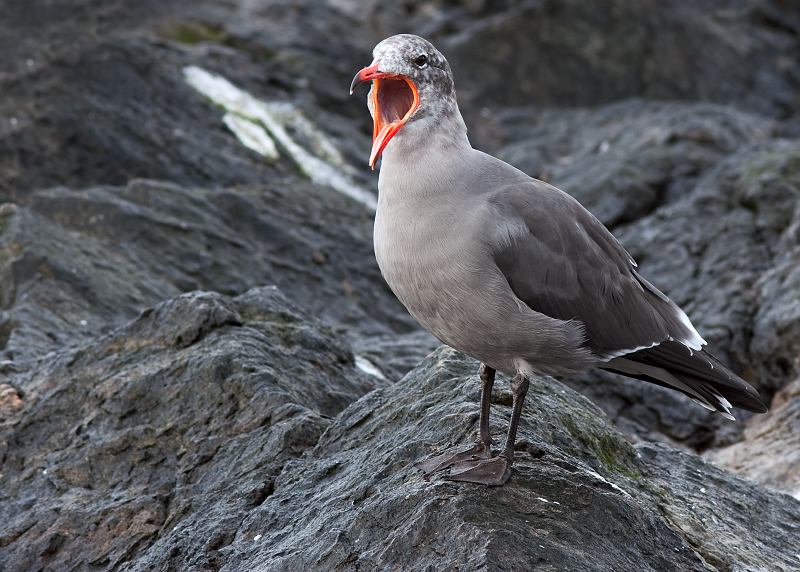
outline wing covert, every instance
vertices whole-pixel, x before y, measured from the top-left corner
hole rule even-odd
[[[592,215],[574,199],[556,188],[539,181],[532,181],[528,184],[516,185],[499,190],[492,202],[503,220],[521,216],[528,231],[517,236],[508,244],[500,246],[495,252],[495,262],[517,297],[533,310],[557,319],[579,321],[585,326],[586,346],[605,359],[651,346],[672,338],[698,349],[703,342],[680,309],[658,290],[638,275],[633,260],[612,234]]]

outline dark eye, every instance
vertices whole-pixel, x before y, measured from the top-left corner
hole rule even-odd
[[[425,67],[428,61],[428,56],[424,54],[420,54],[414,61],[415,65],[416,65],[420,68],[421,68]]]

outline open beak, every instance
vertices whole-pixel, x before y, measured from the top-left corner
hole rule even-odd
[[[375,162],[391,139],[402,127],[419,105],[419,95],[416,87],[411,80],[402,75],[379,72],[379,62],[360,70],[353,79],[350,92],[352,94],[356,86],[366,81],[374,81],[371,93],[374,128],[373,133],[373,144],[369,161],[370,166],[374,169]]]

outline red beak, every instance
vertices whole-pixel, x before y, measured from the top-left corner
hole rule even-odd
[[[366,81],[373,81],[372,98],[373,119],[374,123],[373,138],[373,144],[369,161],[370,166],[374,169],[375,162],[391,139],[400,129],[419,105],[419,96],[416,87],[411,80],[402,75],[378,72],[379,62],[363,69],[356,74],[351,85],[351,95],[356,86]],[[398,113],[397,102],[400,102],[400,109],[405,111],[401,117]],[[381,85],[384,78],[387,83],[386,87]],[[405,84],[397,84],[398,80]]]
[[[356,74],[351,84],[350,91],[351,96],[357,86],[364,82],[387,76],[389,74],[381,74],[377,71],[380,63],[376,63],[372,65],[364,68]]]

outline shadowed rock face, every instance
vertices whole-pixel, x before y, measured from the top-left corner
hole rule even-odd
[[[794,3],[779,0],[678,2],[421,1],[165,2],[66,0],[62,2],[0,2],[0,227],[0,570],[444,570],[469,569],[792,570],[800,567],[794,547],[800,528],[800,504],[794,499],[740,479],[688,452],[704,451],[709,458],[777,490],[797,495],[797,411],[800,344],[798,301],[800,254],[800,16]],[[378,40],[399,31],[425,34],[450,59],[472,143],[575,195],[612,229],[640,264],[640,272],[686,309],[714,353],[775,401],[771,415],[729,423],[675,392],[605,373],[563,380],[596,404],[550,378],[533,380],[523,418],[512,480],[501,489],[423,480],[412,462],[474,438],[478,415],[477,363],[444,349],[421,361],[439,344],[411,319],[381,279],[372,250],[372,212],[361,203],[309,179],[284,142],[273,160],[245,147],[229,129],[224,110],[186,84],[184,69],[194,65],[269,103],[288,105],[305,119],[283,124],[287,137],[318,159],[337,153],[354,185],[374,190],[377,173],[367,170],[371,124],[362,96],[348,97],[347,86]],[[511,399],[506,379],[499,379],[494,394],[492,436],[500,442]],[[325,135],[324,142],[302,130],[303,120]]]
[[[77,348],[48,355],[15,381],[25,407],[11,414],[2,428],[2,523],[0,561],[4,570],[23,570],[46,566],[82,569],[94,564],[110,570],[131,559],[167,529],[177,530],[188,516],[200,512],[207,519],[205,531],[195,529],[194,541],[230,542],[243,515],[272,492],[273,480],[287,460],[314,445],[334,415],[381,382],[354,369],[353,354],[328,328],[296,310],[273,286],[251,290],[234,299],[214,293],[191,293],[165,301],[126,325]]]
[[[563,2],[531,1],[509,2],[492,16],[440,26],[445,47],[452,51],[451,64],[464,71],[456,74],[457,83],[466,83],[463,98],[485,105],[527,105],[533,103],[548,105],[594,105],[633,96],[666,99],[715,101],[774,116],[795,114],[798,104],[797,93],[800,62],[791,61],[796,53],[800,16],[796,5],[780,1],[709,1],[669,4],[652,0],[603,0],[591,3],[572,0]],[[509,78],[517,87],[513,90],[504,89]]]
[[[797,221],[800,192],[800,147],[796,141],[777,140],[746,146],[708,171],[686,197],[664,206],[633,223],[618,228],[614,231],[639,264],[640,272],[687,311],[714,354],[723,357],[765,393],[773,393],[797,375],[798,320],[793,320],[792,270],[798,244]],[[599,402],[613,419],[624,422],[634,434],[656,431],[696,449],[724,446],[741,437],[730,431],[737,427],[690,406],[684,397],[602,373],[567,382]]]
[[[680,200],[692,191],[702,176],[723,159],[747,145],[772,138],[776,130],[775,121],[716,104],[695,103],[691,104],[631,99],[618,103],[582,110],[521,108],[499,113],[493,120],[505,139],[514,141],[500,148],[499,156],[534,177],[546,180],[571,194],[610,228],[645,217],[659,207]]]
[[[161,304],[135,321],[60,360],[41,365],[26,386],[32,406],[14,430],[4,435],[3,513],[1,564],[11,571],[47,566],[77,569],[150,569],[295,570],[304,567],[326,570],[385,569],[525,569],[532,562],[568,569],[706,570],[704,563],[724,570],[736,566],[792,567],[795,556],[786,552],[800,525],[800,509],[796,500],[732,476],[694,456],[647,443],[633,448],[589,401],[550,378],[533,379],[520,431],[514,475],[504,488],[425,481],[412,462],[451,444],[470,444],[477,424],[477,363],[446,349],[434,353],[400,382],[370,393],[333,418],[329,417],[376,383],[352,367],[352,355],[316,323],[296,313],[275,289],[258,289],[234,299],[211,294],[188,294]],[[495,440],[499,442],[510,412],[508,379],[500,379],[494,394]]]
[[[68,345],[135,317],[141,310],[165,298],[198,288],[235,295],[261,283],[278,283],[318,316],[378,334],[411,330],[416,326],[381,280],[371,249],[371,219],[365,210],[339,194],[290,177],[270,188],[204,190],[145,180],[135,180],[125,187],[97,187],[81,191],[58,188],[31,194],[29,208],[7,204],[3,207],[0,264],[5,286],[6,357],[19,363],[64,345]]]

